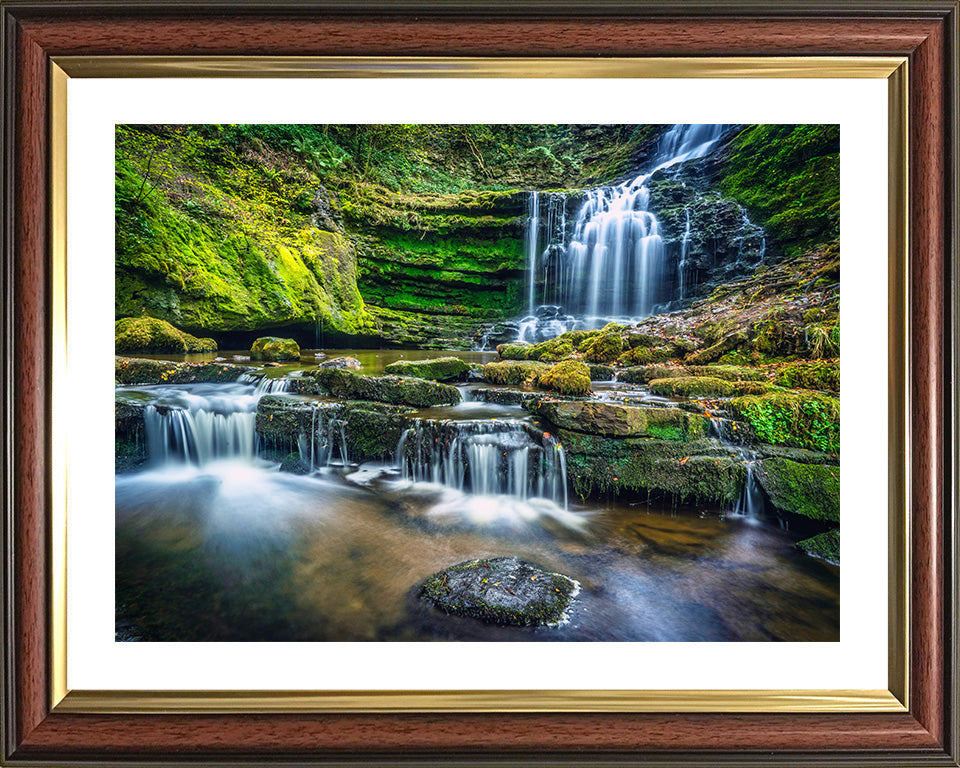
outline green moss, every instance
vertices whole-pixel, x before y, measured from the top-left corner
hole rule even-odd
[[[579,349],[583,353],[585,362],[607,364],[617,361],[623,349],[623,341],[620,330],[608,331],[604,328],[600,334],[581,343]]]
[[[115,357],[115,380],[118,385],[209,382],[232,382],[237,380],[242,374],[254,370],[251,367],[216,363],[185,363],[157,360]]]
[[[610,381],[613,379],[615,372],[613,368],[609,366],[598,364],[588,364],[588,368],[590,373],[590,377],[591,381]]]
[[[774,382],[782,387],[821,390],[832,392],[839,392],[840,384],[840,361],[828,361],[826,362],[799,362],[790,364],[778,369]]]
[[[527,355],[533,346],[526,342],[514,342],[501,344],[497,346],[497,351],[500,357],[505,360],[523,360],[527,359]]]
[[[405,361],[397,361],[386,366],[385,373],[415,377],[437,381],[445,381],[461,379],[471,368],[461,359],[454,357],[445,357],[427,360]]]
[[[799,541],[795,545],[797,549],[807,554],[827,561],[836,565],[840,565],[840,530],[830,530],[810,538]]]
[[[683,368],[676,368],[654,365],[648,366],[640,366],[628,368],[625,370],[618,372],[617,377],[618,381],[626,383],[641,384],[646,384],[655,379],[663,379],[673,377],[683,377],[688,375]]]
[[[365,376],[346,369],[319,368],[304,374],[316,380],[336,397],[418,407],[455,404],[460,401],[460,391],[453,386],[417,378],[388,375],[382,376]]]
[[[708,347],[699,351],[688,354],[684,361],[689,365],[698,366],[706,365],[716,361],[723,355],[744,345],[747,341],[747,337],[745,333],[738,331],[725,336],[719,341]]]
[[[545,389],[555,391],[561,394],[582,396],[589,393],[591,381],[590,370],[586,364],[580,361],[572,360],[566,360],[555,365],[539,377],[539,386]]]
[[[735,389],[731,383],[721,379],[705,376],[676,377],[654,380],[649,383],[651,392],[658,395],[668,397],[688,397],[715,396],[728,397],[734,395]]]
[[[535,385],[541,377],[550,370],[550,366],[544,363],[532,361],[504,361],[485,364],[481,372],[485,380],[493,384],[510,385]]]
[[[706,376],[723,379],[729,381],[764,381],[769,379],[769,374],[765,371],[757,368],[729,365],[709,365],[707,366],[687,366],[686,370],[693,376]]]
[[[839,125],[754,125],[746,128],[732,140],[726,152],[726,162],[721,184],[722,191],[742,203],[750,213],[752,220],[764,227],[771,242],[777,244],[786,255],[795,255],[811,245],[837,237],[839,230],[839,166]]]
[[[623,353],[616,361],[618,365],[625,366],[634,366],[665,362],[676,357],[675,350],[669,346],[663,346],[651,348],[638,346]]]
[[[732,400],[729,404],[730,411],[748,422],[759,439],[763,442],[775,445],[785,445],[833,453],[840,452],[840,404],[838,399],[823,394],[794,392],[777,392],[763,395],[742,397]]]
[[[300,348],[295,340],[275,337],[260,337],[254,341],[251,347],[250,356],[252,360],[276,361],[295,360],[300,360]]]
[[[538,360],[544,362],[556,362],[570,356],[573,352],[573,347],[570,341],[561,337],[542,342],[534,346],[527,351],[527,359]]]
[[[783,458],[768,458],[757,463],[756,475],[774,507],[781,512],[798,515],[820,522],[838,523],[840,518],[840,490],[839,467],[819,464],[804,464]]]
[[[180,330],[164,320],[143,316],[141,317],[121,319],[115,322],[115,352],[120,353],[174,353],[215,352],[217,348],[216,341],[208,338],[197,338]]]

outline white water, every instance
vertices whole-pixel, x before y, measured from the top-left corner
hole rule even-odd
[[[727,129],[726,125],[677,124],[663,135],[652,169],[621,185],[591,189],[573,222],[568,243],[566,240],[566,223],[563,219],[563,238],[558,244],[553,229],[547,234],[549,241],[537,261],[540,199],[538,192],[531,192],[526,239],[528,315],[520,324],[518,340],[532,341],[557,335],[574,327],[598,327],[611,319],[636,320],[652,315],[658,306],[676,297],[669,292],[678,268],[683,285],[682,266],[667,264],[658,219],[648,209],[650,197],[646,182],[656,172],[709,154]],[[537,321],[534,305],[538,276],[542,283],[541,298],[565,308],[568,317]],[[687,228],[682,248],[689,247],[689,211]],[[687,254],[681,253],[680,262],[685,260]]]
[[[287,391],[290,382],[285,379],[262,379],[245,374],[235,383],[205,383],[161,386],[139,387],[134,391],[151,399],[144,409],[144,424],[150,463],[156,466],[187,464],[203,467],[214,461],[234,459],[249,463],[256,460],[258,449],[255,425],[257,403],[264,394]]]
[[[506,495],[523,500],[534,498],[546,499],[567,507],[566,461],[562,446],[554,438],[545,436],[538,442],[521,423],[505,421],[463,421],[459,422],[418,422],[403,433],[397,447],[396,460],[403,478],[415,482],[427,482],[483,496]]]

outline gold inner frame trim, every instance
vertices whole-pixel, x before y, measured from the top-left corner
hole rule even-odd
[[[50,121],[50,260],[52,291],[51,582],[50,705],[57,713],[135,713],[505,712],[778,712],[905,712],[909,706],[909,559],[908,466],[907,356],[909,323],[906,311],[909,261],[908,205],[907,59],[901,57],[553,58],[313,57],[202,57],[82,56],[52,58],[49,71]],[[84,78],[294,78],[298,77],[551,78],[870,78],[888,80],[888,118],[889,414],[888,690],[516,690],[250,691],[70,690],[67,684],[67,449],[63,424],[66,398],[67,334],[66,320],[67,86],[71,77]]]

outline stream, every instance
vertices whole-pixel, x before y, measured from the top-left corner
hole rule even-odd
[[[475,390],[491,385],[461,385],[461,404],[420,410],[401,437],[393,460],[355,464],[332,427],[299,451],[311,458],[305,475],[290,474],[261,455],[253,420],[260,397],[285,391],[289,377],[311,366],[315,351],[306,351],[302,363],[264,369],[268,378],[248,377],[240,382],[118,387],[118,398],[144,404],[148,463],[116,476],[117,640],[137,641],[408,641],[435,640],[558,641],[834,641],[839,639],[839,568],[795,551],[796,536],[765,516],[753,497],[726,508],[639,501],[631,505],[603,499],[580,500],[568,485],[563,447],[534,429],[534,419],[519,406],[483,402]],[[417,595],[417,585],[431,573],[467,559],[516,555],[577,579],[583,585],[566,624],[556,628],[505,627],[440,613]],[[436,351],[322,350],[327,359],[346,354],[360,359],[363,373],[380,373],[393,360],[438,357]],[[595,385],[598,398],[651,397],[616,384]],[[163,359],[243,361],[243,351]],[[497,353],[456,353],[467,362],[489,362]],[[440,436],[421,425],[442,423]]]

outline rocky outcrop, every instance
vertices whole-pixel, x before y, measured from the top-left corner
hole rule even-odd
[[[573,599],[580,591],[580,583],[569,577],[515,557],[497,557],[460,563],[432,575],[421,585],[420,594],[446,613],[469,617],[487,622],[523,626],[557,626],[566,620]]]
[[[755,474],[774,508],[781,512],[825,523],[839,523],[840,515],[840,467],[821,464],[805,464],[782,458],[768,458],[756,463]]]
[[[317,368],[294,380],[294,391],[309,394],[331,395],[342,399],[362,400],[417,407],[426,407],[460,403],[460,392],[456,387],[423,379],[390,375],[378,376],[365,376],[346,369]]]
[[[705,421],[702,417],[673,408],[640,407],[608,402],[586,401],[564,401],[542,397],[530,401],[525,405],[530,412],[559,428],[573,430],[587,434],[608,437],[649,437],[661,439],[690,440],[697,439],[705,434]]]
[[[243,374],[256,369],[246,366],[211,362],[195,363],[183,363],[159,360],[115,357],[115,378],[116,384],[132,385],[169,383],[176,384],[199,382],[234,382]]]

